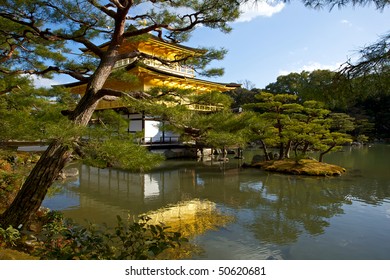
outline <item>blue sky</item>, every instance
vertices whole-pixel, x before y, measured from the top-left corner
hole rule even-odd
[[[308,9],[299,1],[292,1],[288,4],[280,4],[274,8],[261,3],[257,7],[252,4],[246,7],[247,11],[238,22],[232,23],[233,31],[228,34],[199,28],[192,37],[189,43],[192,47],[203,46],[224,47],[229,51],[224,60],[214,65],[225,68],[225,76],[211,80],[223,82],[237,82],[247,80],[255,84],[257,88],[263,88],[268,84],[275,81],[278,76],[287,74],[291,72],[311,71],[317,69],[326,69],[335,70],[348,59],[356,59],[357,50],[378,40],[379,36],[390,30],[390,9],[388,8],[381,12],[377,10],[372,6],[364,7],[347,7],[340,9],[335,8],[331,11],[327,8],[320,10]]]
[[[259,88],[263,88],[270,83],[275,81],[278,76],[293,72],[310,71],[317,69],[326,69],[335,70],[343,63],[350,59],[356,59],[357,50],[378,40],[379,36],[390,30],[390,7],[381,12],[372,6],[362,7],[345,7],[341,9],[336,8],[331,11],[327,8],[320,10],[316,10],[304,7],[301,1],[294,0],[287,4],[280,3],[274,6],[270,6],[264,3],[250,4],[242,8],[244,12],[239,20],[231,24],[233,30],[230,34],[225,34],[217,30],[212,30],[202,27],[198,28],[194,33],[190,41],[184,44],[193,47],[222,47],[227,49],[228,53],[224,60],[216,62],[212,65],[225,68],[225,73],[222,77],[206,79],[219,82],[236,82],[249,81]],[[74,80],[66,77],[58,77],[49,84],[67,83]],[[35,81],[37,85],[48,85],[47,81],[44,79]]]

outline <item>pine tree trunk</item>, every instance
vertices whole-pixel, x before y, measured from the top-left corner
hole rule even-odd
[[[281,141],[279,148],[279,155],[278,160],[283,160],[285,155],[284,150],[284,145]]]
[[[61,141],[57,140],[52,142],[30,173],[11,205],[4,213],[0,215],[0,224],[4,227],[11,225],[14,227],[25,226],[31,217],[40,207],[49,188],[57,177],[59,173],[64,167],[71,154],[71,149]],[[87,85],[86,91],[73,112],[69,115],[69,119],[74,122],[75,125],[86,126],[90,120],[95,109],[99,101],[103,96],[98,94],[103,87],[117,60],[118,51],[124,39],[123,36],[126,24],[126,16],[128,11],[131,6],[127,4],[126,8],[122,9],[115,19],[115,30],[112,36],[109,47],[101,58],[100,63]],[[74,140],[78,140],[76,134]]]
[[[263,152],[265,156],[266,161],[269,161],[270,159],[270,158],[267,147],[264,141],[262,140],[260,140],[260,141],[262,145]]]
[[[283,141],[282,132],[282,124],[279,118],[277,121],[277,123],[278,135],[280,143],[279,146],[279,155],[278,159],[280,160],[284,159],[285,154],[284,151],[284,145],[282,139]]]
[[[323,156],[332,150],[336,145],[337,144],[332,144],[327,150],[321,153],[320,152],[319,158],[319,162],[323,162]]]
[[[31,172],[11,205],[0,217],[0,224],[6,227],[11,224],[14,228],[19,228],[28,224],[28,222],[33,214],[38,210],[49,188],[65,165],[70,155],[69,148],[58,141],[54,141],[42,155],[37,163]]]
[[[289,140],[286,145],[286,147],[284,153],[284,158],[288,158],[286,159],[290,158],[290,153],[292,142],[293,141]]]
[[[305,146],[304,144],[303,152],[302,150],[303,155],[306,155],[307,152],[309,147],[310,143],[306,141]]]

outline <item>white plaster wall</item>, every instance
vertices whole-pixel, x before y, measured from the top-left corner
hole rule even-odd
[[[146,120],[145,123],[145,136],[144,136],[146,141],[150,141],[150,138],[153,138],[153,141],[159,141],[160,139],[163,135],[161,131],[159,129],[161,122],[159,121]]]

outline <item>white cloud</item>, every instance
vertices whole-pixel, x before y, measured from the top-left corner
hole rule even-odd
[[[352,27],[352,23],[349,21],[345,19],[344,19],[340,21],[341,24],[346,25],[350,27]]]
[[[325,70],[336,71],[340,68],[343,63],[339,62],[332,64],[322,64],[318,62],[310,62],[297,68],[292,70],[279,70],[279,75],[287,75],[294,72],[297,73],[301,73],[299,72],[306,71],[311,72],[315,70]]]
[[[39,77],[35,75],[32,75],[31,77],[35,86],[35,87],[39,88],[40,87],[49,88],[54,85],[58,85],[60,83],[56,81],[56,80],[44,78]]]
[[[259,1],[253,2],[255,1],[248,1],[241,6],[242,15],[240,17],[236,22],[248,22],[256,18],[261,16],[266,17],[270,17],[275,14],[280,12],[285,6],[285,4],[284,3],[280,3],[274,4],[272,2],[264,1],[259,2]]]
[[[33,82],[36,87],[40,87],[49,88],[56,85],[63,85],[65,84],[77,82],[78,81],[68,75],[62,74],[54,74],[53,77],[53,79],[42,78],[35,75],[32,75],[30,76]]]

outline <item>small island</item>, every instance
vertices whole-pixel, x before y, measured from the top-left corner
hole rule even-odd
[[[346,172],[345,168],[335,165],[317,161],[313,159],[302,159],[298,160],[290,159],[285,159],[281,160],[274,160],[254,163],[250,165],[252,167],[261,168],[267,171],[282,173],[287,174],[299,175],[320,176],[339,176]]]

